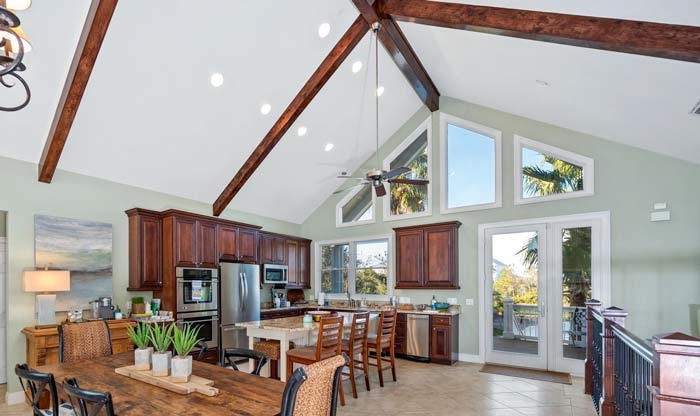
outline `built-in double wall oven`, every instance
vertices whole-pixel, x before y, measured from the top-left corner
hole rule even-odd
[[[196,268],[176,268],[177,326],[182,328],[186,325],[200,326],[199,336],[207,343],[208,348],[218,347],[218,329],[219,323],[218,310],[218,294],[219,274],[218,269]]]

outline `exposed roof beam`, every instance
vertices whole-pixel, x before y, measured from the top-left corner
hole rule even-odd
[[[382,0],[379,5],[379,11],[390,16],[396,20],[435,26],[473,31],[561,44],[700,63],[700,27],[564,14],[422,0]]]
[[[39,164],[39,181],[50,183],[54,174],[87,85],[93,68],[117,4],[119,0],[93,0],[91,4],[85,24],[73,58],[63,90]]]
[[[367,22],[371,25],[380,21],[381,27],[379,38],[382,43],[417,94],[427,107],[432,111],[438,111],[440,93],[398,25],[391,17],[382,15],[375,9],[373,0],[353,0],[353,2]]]
[[[358,17],[333,48],[302,88],[245,162],[214,203],[213,214],[219,216],[280,140],[313,99],[368,31],[369,27],[362,15]]]

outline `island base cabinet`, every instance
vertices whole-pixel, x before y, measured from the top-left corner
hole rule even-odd
[[[451,316],[430,316],[430,361],[434,363],[452,365],[458,361],[458,347],[459,331],[458,315]]]

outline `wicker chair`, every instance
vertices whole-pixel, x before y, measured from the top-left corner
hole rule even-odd
[[[370,391],[370,386],[368,372],[368,366],[369,366],[367,342],[369,329],[369,311],[362,313],[355,313],[353,316],[350,338],[342,340],[342,345],[341,349],[349,358],[349,373],[343,373],[343,375],[348,375],[351,383],[352,393],[354,398],[358,398],[355,377],[355,370],[360,370],[363,372],[367,391]],[[356,356],[361,356],[360,361],[356,361]],[[340,388],[342,389],[342,383]]]
[[[337,356],[341,355],[341,349],[344,317],[340,316],[335,317],[323,317],[320,321],[316,346],[312,346],[292,349],[287,352],[287,379],[291,377],[294,364],[308,365]],[[342,405],[344,405],[344,396],[342,388],[340,391],[340,400]]]
[[[74,416],[73,407],[67,403],[59,404],[58,400],[57,389],[53,374],[33,371],[29,369],[27,364],[17,364],[15,368],[15,374],[18,376],[20,384],[32,407],[34,416]],[[51,403],[50,409],[42,409],[39,407],[42,393],[48,389]]]
[[[369,350],[374,350],[376,354],[374,362],[369,362],[369,365],[377,367],[378,371],[380,386],[384,388],[383,373],[383,362],[389,362],[392,374],[393,381],[397,381],[395,367],[395,333],[397,318],[397,312],[393,310],[382,311],[377,330],[377,334],[369,334],[367,344]],[[383,354],[387,349],[389,353],[388,358],[384,358]]]
[[[279,360],[281,352],[280,344],[280,340],[273,340],[262,340],[254,343],[254,351],[261,353],[270,361],[270,378],[279,379]],[[293,342],[290,342],[289,348],[293,349],[295,346]]]
[[[112,344],[111,335],[107,321],[91,321],[91,322],[72,324],[63,324],[58,326],[59,340],[59,362],[64,363],[85,360],[107,356],[112,354]]]
[[[348,364],[347,356],[343,354],[310,365],[305,368],[298,368],[286,384],[280,416],[336,416],[338,399],[343,367]]]
[[[75,378],[64,379],[62,384],[65,392],[76,410],[76,414],[80,416],[98,416],[103,409],[106,416],[115,416],[111,394],[109,392],[103,393],[80,388]],[[78,404],[74,403],[74,399]]]

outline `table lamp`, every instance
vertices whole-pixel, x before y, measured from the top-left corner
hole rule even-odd
[[[28,270],[23,272],[22,288],[26,292],[39,292],[36,296],[36,309],[38,313],[37,322],[37,327],[56,325],[55,308],[56,295],[49,292],[70,291],[70,271],[56,270],[48,270],[48,267],[43,270]]]

